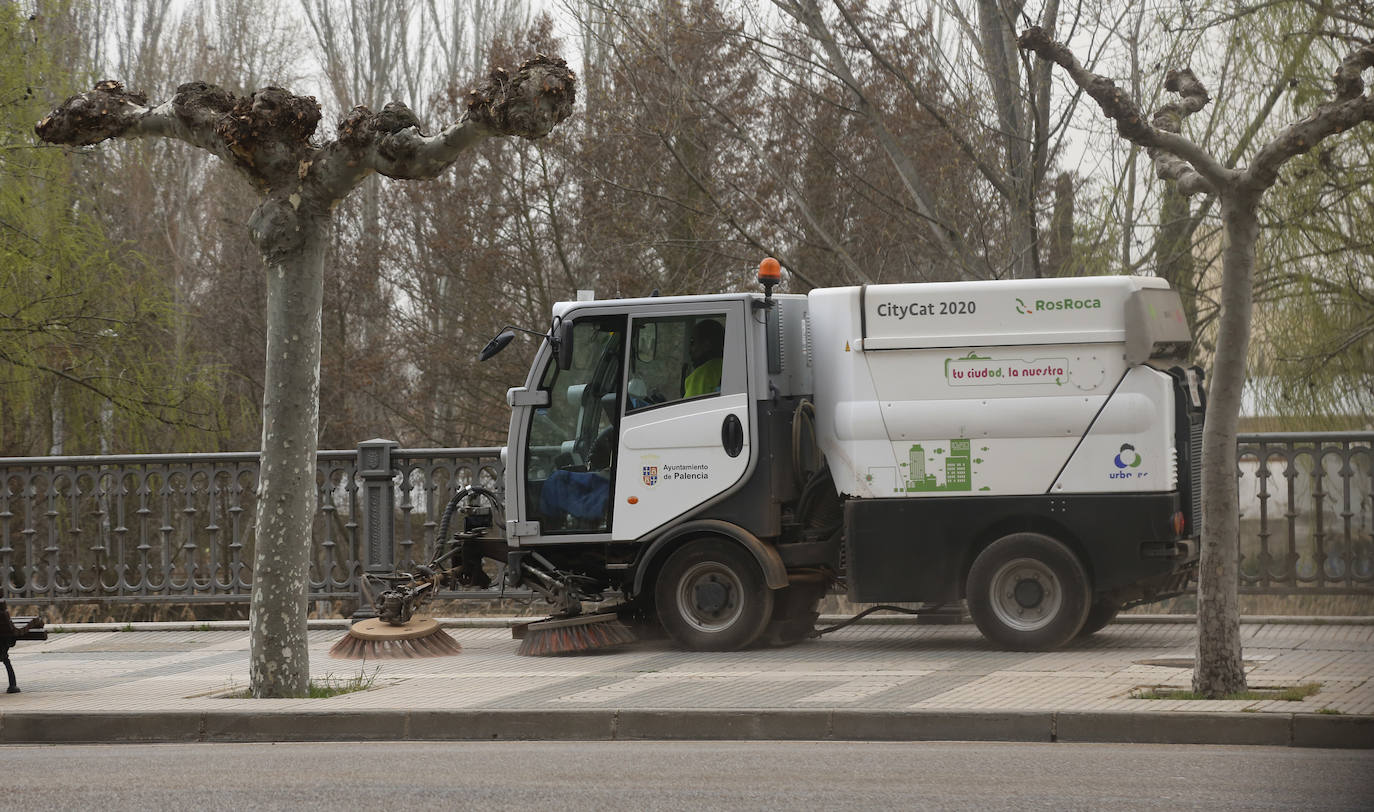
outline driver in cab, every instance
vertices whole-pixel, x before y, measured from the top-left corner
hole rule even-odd
[[[689,354],[693,368],[684,381],[683,398],[689,398],[717,392],[720,390],[724,341],[724,327],[720,322],[708,319],[697,322],[693,327],[689,342]]]

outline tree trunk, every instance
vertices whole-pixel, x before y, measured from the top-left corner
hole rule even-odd
[[[1228,240],[1223,256],[1223,276],[1216,352],[1213,361],[1203,441],[1203,526],[1198,589],[1198,644],[1193,681],[1193,691],[1214,699],[1246,688],[1239,628],[1238,596],[1239,508],[1235,453],[1249,339],[1252,304],[1252,281],[1259,228],[1256,195],[1241,191],[1222,199],[1222,214]]]
[[[1049,236],[1049,254],[1045,269],[1045,276],[1056,277],[1076,274],[1078,270],[1074,267],[1073,252],[1075,202],[1074,177],[1072,173],[1064,172],[1057,177],[1054,189],[1054,204]]]
[[[1036,135],[1028,117],[1022,93],[1022,82],[1014,26],[1025,4],[1023,0],[979,0],[977,6],[983,58],[1000,129],[998,135],[1003,144],[1008,182],[1012,195],[1008,202],[1012,209],[1009,220],[1011,259],[1009,270],[1013,278],[1024,279],[1035,278],[1041,275],[1035,205],[1036,201],[1036,181],[1032,165],[1032,143]]]
[[[1178,192],[1176,186],[1165,184],[1161,190],[1158,231],[1155,244],[1156,274],[1167,281],[1182,299],[1186,318],[1189,324],[1196,326],[1198,312],[1196,269],[1192,244],[1195,226],[1191,216],[1189,199]]]
[[[50,422],[50,435],[49,456],[62,456],[65,452],[65,441],[66,433],[64,404],[62,396],[61,380],[54,380],[49,406]]]
[[[111,138],[171,137],[210,151],[239,169],[264,197],[249,222],[250,235],[263,257],[267,274],[266,365],[250,631],[250,685],[254,697],[303,696],[309,683],[306,619],[309,555],[317,489],[321,324],[325,243],[334,206],[373,172],[397,179],[434,179],[467,150],[491,136],[543,137],[571,114],[576,95],[576,81],[563,60],[538,54],[513,75],[498,67],[487,83],[468,94],[464,117],[433,136],[424,136],[413,113],[401,103],[388,103],[380,114],[358,106],[339,123],[339,139],[320,146],[311,141],[321,113],[315,98],[296,96],[279,87],[266,87],[245,98],[199,81],[182,84],[173,100],[150,107],[144,94],[127,91],[119,81],[103,80],[92,91],[72,96],[34,127],[39,137],[50,143],[91,146]]]
[[[270,197],[253,216],[253,235],[265,259],[267,279],[267,355],[256,526],[256,546],[250,624],[250,667],[254,698],[305,696],[308,688],[307,604],[309,553],[315,507],[323,263],[328,226],[327,215],[312,217],[285,210],[290,204]]]
[[[1023,279],[1039,278],[1045,274],[1040,262],[1039,249],[1040,238],[1035,208],[1033,182],[1031,178],[1013,174],[1013,183],[1017,191],[1017,200],[1013,203],[1015,210],[1012,220],[1013,233],[1012,240],[1013,255],[1012,270],[1014,278]],[[1030,167],[1024,164],[1019,171],[1028,172]]]

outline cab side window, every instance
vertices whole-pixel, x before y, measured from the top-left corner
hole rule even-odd
[[[714,396],[720,391],[725,345],[725,313],[714,313],[635,320],[632,332],[626,407],[627,413],[685,399]]]

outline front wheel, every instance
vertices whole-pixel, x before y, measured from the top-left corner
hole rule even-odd
[[[1053,538],[1036,533],[1017,533],[999,539],[983,550],[975,560],[966,583],[966,595],[970,613],[982,635],[1008,649],[1022,651],[1043,651],[1057,648],[1072,640],[1083,626],[1091,603],[1090,585],[1083,566],[1069,548]]]
[[[721,539],[705,539],[691,542],[674,552],[666,561],[655,584],[655,605],[664,629],[681,647],[701,651],[729,651],[747,647],[760,636],[772,615],[774,594],[766,585],[760,567],[749,552],[736,544]]]

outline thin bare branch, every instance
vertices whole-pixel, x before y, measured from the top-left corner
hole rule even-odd
[[[1182,101],[1165,107],[1155,114],[1153,125],[1147,123],[1135,102],[1110,79],[1086,70],[1067,47],[1055,41],[1039,26],[1025,30],[1018,40],[1020,47],[1063,67],[1073,80],[1096,101],[1106,116],[1116,122],[1118,134],[1130,141],[1146,148],[1155,161],[1157,174],[1162,178],[1176,181],[1180,191],[1186,195],[1215,191],[1228,184],[1235,175],[1189,139],[1168,128],[1179,126],[1185,116],[1199,109],[1209,101],[1204,87],[1187,71],[1171,71],[1165,88],[1182,94]]]

